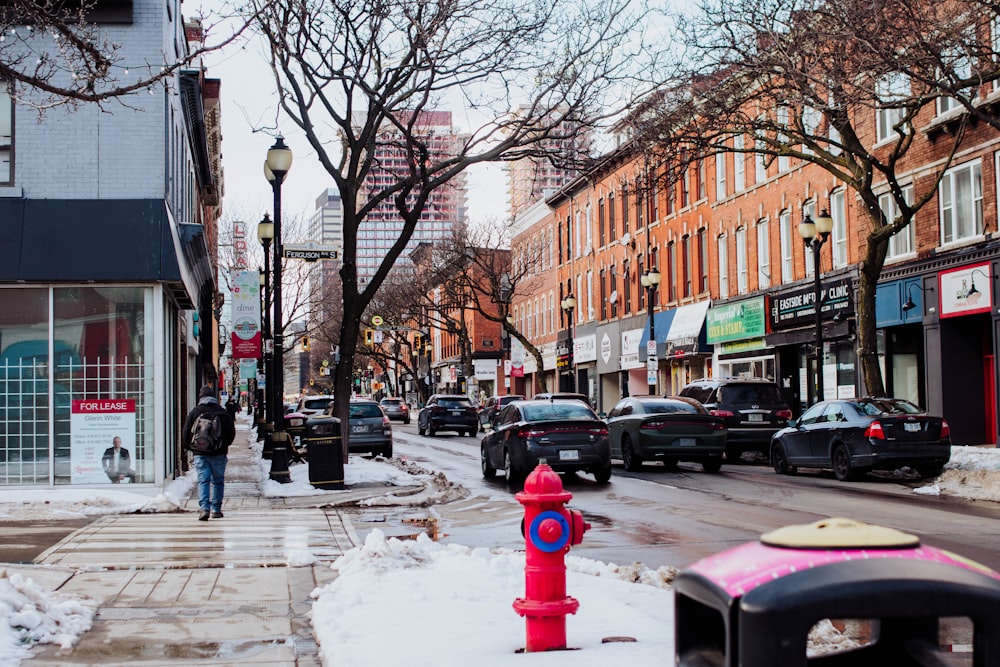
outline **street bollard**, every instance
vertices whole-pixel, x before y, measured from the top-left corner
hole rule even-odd
[[[580,602],[566,595],[566,575],[565,556],[571,546],[581,543],[585,531],[590,529],[579,511],[566,509],[565,504],[572,498],[572,494],[564,490],[558,474],[542,461],[524,482],[524,490],[514,496],[526,508],[522,530],[526,539],[525,578],[525,597],[516,599],[513,604],[515,611],[526,619],[526,653],[566,649],[566,615],[577,611]]]

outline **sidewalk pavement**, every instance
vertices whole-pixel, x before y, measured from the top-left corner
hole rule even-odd
[[[79,530],[39,556],[32,565],[3,565],[10,573],[19,572],[50,589],[92,600],[97,607],[92,628],[69,650],[50,644],[34,646],[31,658],[22,662],[23,666],[141,665],[147,667],[221,665],[317,666],[321,664],[308,617],[312,591],[336,576],[328,564],[359,542],[349,519],[332,505],[354,504],[362,498],[385,494],[384,486],[325,495],[291,498],[269,498],[262,495],[259,456],[254,450],[255,436],[246,417],[237,420],[237,438],[229,452],[222,520],[197,521],[197,497],[182,500],[182,511],[170,514],[109,515]]]

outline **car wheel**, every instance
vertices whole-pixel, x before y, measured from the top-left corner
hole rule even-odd
[[[436,430],[429,425],[428,424],[427,431],[427,435],[430,437],[435,437],[436,435]]]
[[[426,432],[425,428],[421,425],[420,425],[418,420],[418,435],[423,436],[424,436]]]
[[[599,468],[593,472],[595,480],[598,484],[605,484],[610,481],[612,474],[612,468],[610,460],[605,467]]]
[[[629,436],[624,436],[622,440],[622,455],[623,465],[626,470],[632,472],[639,471],[642,467],[642,459],[634,451]]]
[[[481,448],[481,468],[482,474],[485,479],[494,479],[498,471],[489,462],[486,446],[484,444]]]
[[[915,466],[915,468],[922,479],[936,477],[941,474],[944,465],[936,464],[922,464]]]
[[[521,482],[521,474],[519,470],[514,467],[509,450],[504,450],[504,468],[506,479],[508,483],[514,485]]]
[[[384,447],[381,451],[382,456],[388,459],[393,457],[393,448],[390,444],[390,446]]]
[[[678,467],[679,460],[675,458],[670,457],[662,460],[665,471],[676,471]]]
[[[788,475],[795,474],[797,468],[789,464],[786,452],[782,444],[775,444],[771,453],[771,462],[774,470],[777,474]]]
[[[705,459],[702,463],[703,470],[708,473],[715,473],[720,472],[723,462],[721,457],[712,457],[714,458]]]
[[[725,457],[727,462],[731,464],[740,464],[741,462],[742,450],[737,447],[726,447],[725,452]]]
[[[470,437],[475,437],[476,433],[476,429],[470,429],[466,431],[467,436]]]
[[[404,425],[409,425],[410,423],[410,419],[408,418],[403,421]]]
[[[858,478],[858,473],[852,465],[850,458],[850,453],[845,445],[841,444],[835,447],[832,456],[832,465],[835,477],[840,481],[852,481]]]

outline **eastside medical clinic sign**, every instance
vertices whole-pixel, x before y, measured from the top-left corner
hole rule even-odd
[[[102,456],[109,447],[113,447],[113,439],[120,436],[123,447],[129,451],[134,467],[136,459],[135,445],[136,437],[135,399],[76,399],[71,402],[71,483],[76,484],[105,483],[111,482],[103,470]]]

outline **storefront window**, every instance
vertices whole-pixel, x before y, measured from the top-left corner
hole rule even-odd
[[[50,438],[49,403],[48,289],[42,288],[0,289],[0,406],[0,484],[9,485],[49,484]]]
[[[149,482],[153,480],[152,385],[151,367],[145,360],[145,343],[150,339],[148,328],[150,289],[131,287],[58,287],[0,290],[0,379],[0,409],[6,408],[1,444],[5,463],[3,484],[86,484],[117,482]],[[120,440],[121,449],[115,452],[114,440]]]

